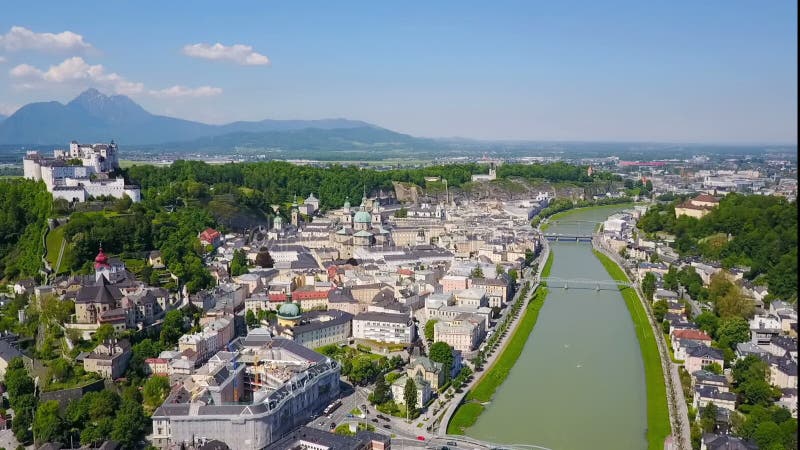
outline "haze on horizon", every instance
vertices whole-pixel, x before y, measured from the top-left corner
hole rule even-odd
[[[287,3],[252,1],[229,5],[205,0],[190,5],[168,2],[50,2],[4,5],[0,21],[0,114],[8,114],[33,101],[68,101],[87,87],[127,95],[153,113],[212,123],[225,123],[238,120],[344,118],[362,120],[414,136],[509,140],[611,141],[797,144],[797,2],[681,1],[672,2],[542,2],[506,1],[487,3],[470,1],[396,4],[368,1]]]

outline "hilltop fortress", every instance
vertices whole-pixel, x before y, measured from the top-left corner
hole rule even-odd
[[[24,177],[38,181],[44,181],[48,191],[52,193],[54,200],[60,198],[70,201],[84,202],[91,197],[109,196],[122,199],[126,194],[134,202],[141,201],[140,187],[132,185],[126,185],[122,177],[112,177],[112,173],[119,168],[118,148],[113,140],[108,144],[80,144],[75,141],[70,142],[69,150],[55,149],[53,158],[42,156],[36,151],[27,152],[23,160]]]

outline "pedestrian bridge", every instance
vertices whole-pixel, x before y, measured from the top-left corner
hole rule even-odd
[[[544,236],[548,241],[555,242],[591,242],[592,238],[592,235],[578,234],[544,234]]]
[[[632,287],[632,284],[628,282],[604,280],[597,280],[581,278],[572,278],[568,279],[556,277],[547,277],[540,280],[547,283],[549,287],[555,288],[560,287],[564,289],[593,289],[597,291],[604,290],[619,290],[620,287]]]

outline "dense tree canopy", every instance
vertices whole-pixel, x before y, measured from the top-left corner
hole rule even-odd
[[[676,218],[674,212],[677,202],[653,206],[639,221],[637,226],[647,233],[662,231],[672,234],[676,237],[675,247],[683,255],[697,255],[722,262],[723,266],[730,267],[738,265],[750,267],[747,277],[752,279],[765,274],[770,293],[778,298],[787,299],[797,298],[797,204],[782,197],[729,194],[720,201],[719,206],[700,219],[683,216]]]
[[[448,380],[454,363],[453,348],[446,343],[441,341],[431,344],[429,352],[429,357],[432,361],[442,363],[443,369],[446,373],[446,377]]]
[[[36,183],[30,180],[16,179],[0,179],[0,279],[35,275],[41,267],[42,243],[42,238],[46,225],[46,220],[52,210],[52,197],[46,190],[43,182]]]

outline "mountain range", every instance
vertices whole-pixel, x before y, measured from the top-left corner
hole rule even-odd
[[[324,138],[328,132],[350,130],[351,138],[361,134],[368,135],[371,139],[406,140],[412,137],[390,131],[365,122],[345,119],[240,121],[222,125],[214,125],[152,114],[126,96],[118,95],[108,96],[95,89],[88,89],[66,104],[53,101],[27,104],[5,119],[0,116],[0,145],[62,145],[73,140],[84,142],[106,142],[113,139],[123,145],[152,145],[199,140],[207,145],[220,137],[219,142],[236,146],[238,138],[250,141],[256,140],[269,146],[270,139],[285,140],[285,132],[296,138],[307,130],[313,130],[315,136]],[[360,134],[351,131],[360,129]]]

